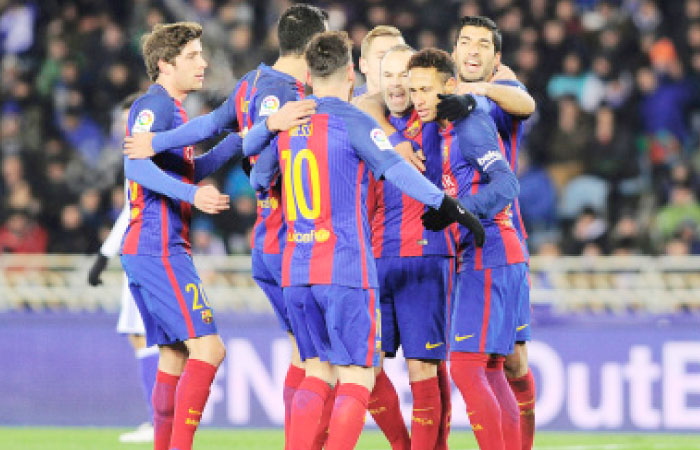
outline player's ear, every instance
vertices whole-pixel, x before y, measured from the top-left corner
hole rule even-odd
[[[454,93],[456,92],[458,83],[455,77],[449,77],[445,83],[445,93],[449,95]]]
[[[362,57],[360,57],[359,60],[359,66],[360,72],[364,74],[366,76],[369,70],[368,65],[368,63],[366,59]]]
[[[494,70],[495,70],[500,66],[501,62],[501,56],[502,56],[501,52],[497,52],[495,53],[494,62]]]
[[[170,75],[172,72],[174,68],[175,67],[171,64],[162,59],[159,59],[157,64],[158,64],[159,73],[161,74]]]
[[[311,72],[307,71],[306,76],[306,85],[310,87],[313,86],[312,81],[312,77],[311,79],[310,73]]]
[[[354,65],[352,62],[347,65],[347,77],[348,81],[354,84],[355,80],[355,76]]]

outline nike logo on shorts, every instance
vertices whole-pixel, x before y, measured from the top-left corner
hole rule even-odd
[[[460,342],[467,339],[474,337],[474,334],[468,334],[470,335],[465,335],[461,336],[457,335],[455,336],[455,340],[456,342]]]
[[[431,342],[426,342],[425,347],[428,350],[436,348],[444,344],[445,343],[441,342],[434,344],[429,343]]]

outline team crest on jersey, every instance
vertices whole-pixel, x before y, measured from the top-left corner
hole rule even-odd
[[[209,309],[205,310],[204,309],[201,313],[202,322],[206,324],[210,324],[213,322],[213,318],[212,311]]]
[[[153,111],[148,109],[143,109],[145,110],[140,111],[138,115],[132,128],[132,132],[149,132],[155,120],[155,115]]]
[[[279,98],[273,95],[268,95],[262,100],[260,110],[259,116],[267,116],[279,110],[280,104]]]
[[[419,120],[414,120],[406,130],[405,133],[407,137],[412,138],[416,137],[419,133],[421,129],[421,124]]]
[[[370,137],[380,150],[393,150],[393,147],[389,141],[384,131],[378,128],[373,128],[370,133]]]

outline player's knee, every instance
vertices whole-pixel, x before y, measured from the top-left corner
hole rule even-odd
[[[528,367],[527,349],[525,343],[516,343],[513,353],[507,356],[504,365],[504,371],[508,379],[520,378],[528,373]]]
[[[437,369],[440,361],[426,360],[408,359],[407,362],[410,382],[416,382],[432,378],[437,376]]]

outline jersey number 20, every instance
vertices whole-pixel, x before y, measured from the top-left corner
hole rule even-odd
[[[293,156],[290,150],[282,150],[281,155],[284,176],[283,177],[284,189],[286,193],[287,216],[287,220],[292,221],[297,220],[297,209],[302,217],[309,220],[317,219],[320,215],[321,210],[320,185],[320,181],[318,165],[316,158],[312,151],[308,149],[303,149]],[[311,197],[311,205],[309,206],[304,192],[302,178],[302,166],[305,160],[307,162],[310,186]]]

